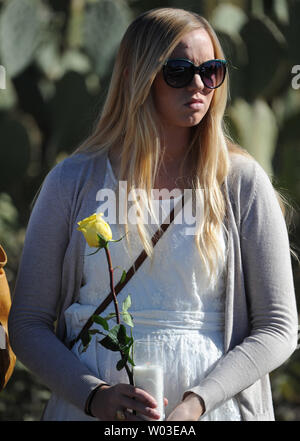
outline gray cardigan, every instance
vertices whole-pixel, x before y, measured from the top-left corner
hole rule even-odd
[[[274,416],[269,378],[268,374],[284,362],[295,350],[297,343],[297,315],[287,229],[277,199],[269,178],[256,161],[234,154],[231,158],[231,168],[223,188],[227,205],[228,251],[224,344],[226,353],[202,382],[191,390],[203,397],[207,413],[235,395],[238,400],[243,420],[273,420]],[[65,344],[64,310],[77,299],[82,280],[85,241],[82,234],[77,231],[77,222],[96,211],[96,192],[102,188],[106,167],[107,152],[99,154],[76,154],[66,159],[53,168],[46,178],[30,218],[17,279],[9,322],[9,329],[12,346],[18,358],[52,390],[83,410],[88,394],[101,381],[68,350]]]

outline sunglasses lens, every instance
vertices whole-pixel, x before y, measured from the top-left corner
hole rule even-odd
[[[194,67],[192,63],[187,60],[174,59],[168,61],[164,67],[163,72],[166,83],[170,86],[176,88],[181,88],[187,86],[192,80],[194,76]],[[219,60],[211,60],[202,64],[199,69],[199,73],[204,84],[207,88],[214,89],[221,86],[225,78],[226,72],[226,63]]]
[[[206,87],[213,89],[219,87],[223,82],[225,77],[226,71],[226,67],[225,63],[222,62],[217,60],[213,60],[207,62],[202,65],[200,72],[201,77],[203,82]]]
[[[165,80],[169,86],[177,88],[183,87],[189,83],[192,79],[194,74],[192,64],[187,61],[181,60],[169,60],[164,67],[163,71]]]

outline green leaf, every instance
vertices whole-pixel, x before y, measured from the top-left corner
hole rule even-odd
[[[90,342],[92,337],[91,336],[89,332],[90,331],[85,331],[81,337],[81,341],[84,348],[83,352],[84,351],[85,352]]]
[[[115,352],[120,350],[118,341],[114,339],[115,338],[110,335],[107,335],[106,337],[99,342],[105,348]]]
[[[122,310],[123,312],[127,312],[127,311],[130,307],[132,303],[131,302],[131,298],[129,294],[126,299],[123,301],[122,306]]]
[[[129,337],[127,335],[125,326],[121,324],[120,326],[119,324],[119,329],[117,333],[117,336],[118,340],[122,346],[123,347],[125,347],[127,345]]]
[[[122,313],[122,317],[125,324],[126,323],[128,326],[133,327],[134,327],[134,325],[131,314],[126,311]]]
[[[104,334],[98,330],[94,329],[90,330],[89,329],[89,334],[92,335],[99,334],[106,335]]]
[[[112,351],[122,351],[124,347],[126,347],[128,337],[127,337],[126,333],[126,329],[124,325],[116,325],[115,327],[110,330],[106,337],[99,342],[101,345],[108,349]]]
[[[93,317],[93,321],[98,324],[102,326],[106,331],[109,331],[109,326],[106,319],[105,319],[100,316],[94,315]]]
[[[126,277],[126,272],[127,271],[123,270],[122,275],[120,281],[120,283],[123,283]]]
[[[131,354],[133,346],[134,341],[132,337],[131,338],[127,337],[128,339],[126,347],[123,349],[123,353],[129,363],[133,366],[135,365],[131,356]]]
[[[129,294],[122,304],[122,313],[123,321],[128,325],[132,327],[134,327],[134,324],[132,319],[132,315],[128,313],[128,309],[129,309],[132,303],[131,302],[131,298]]]
[[[119,360],[116,366],[117,370],[119,371],[123,369],[127,361],[127,357],[124,357],[120,360]]]
[[[133,335],[132,328],[130,328],[130,334],[131,336],[130,341],[131,339],[131,344],[128,351],[128,355],[127,353],[129,363],[133,366],[135,366],[134,359],[134,345],[133,347],[134,340]]]
[[[87,331],[83,333],[81,339],[82,342],[85,347],[90,342],[91,338],[88,331]]]
[[[105,320],[109,320],[116,317],[116,313],[114,312],[110,313],[105,317]]]
[[[131,358],[129,354],[127,354],[128,360],[129,363],[133,366],[135,366],[133,359]]]

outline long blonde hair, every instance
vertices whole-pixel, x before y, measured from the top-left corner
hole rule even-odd
[[[155,178],[160,165],[162,149],[159,123],[157,119],[151,91],[152,85],[157,74],[162,68],[164,62],[172,52],[183,35],[195,29],[205,29],[211,38],[216,58],[223,59],[224,54],[216,34],[208,22],[198,14],[175,8],[157,8],[142,14],[129,26],[121,42],[117,56],[106,101],[94,131],[75,152],[111,150],[116,146],[122,146],[120,174],[117,178],[121,181],[127,181],[127,193],[135,194],[135,189],[146,189],[147,199],[143,200],[140,194],[136,194],[135,201],[139,214],[144,213],[145,207],[153,217],[154,211],[151,202],[151,191],[154,187]],[[221,188],[229,170],[229,154],[231,149],[247,154],[244,150],[240,150],[229,143],[226,137],[223,119],[228,97],[228,75],[223,85],[215,91],[209,110],[199,125],[193,128],[193,137],[181,166],[183,170],[185,160],[191,156],[195,165],[192,183],[193,189],[202,189],[204,198],[204,217],[195,237],[197,247],[208,274],[214,279],[217,275],[217,259],[226,260],[220,245],[219,235],[225,216],[225,203]],[[137,229],[144,248],[149,257],[153,257],[153,248],[150,235],[141,216],[137,220]],[[127,223],[124,230],[128,232]]]

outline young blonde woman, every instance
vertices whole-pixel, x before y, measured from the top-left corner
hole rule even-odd
[[[99,190],[108,189],[118,192],[119,182],[126,182],[128,198],[139,210],[136,223],[111,222],[113,237],[117,239],[126,231],[126,238],[110,247],[113,263],[128,270],[143,248],[149,256],[126,286],[124,295],[131,294],[135,338],[145,338],[162,343],[165,357],[164,374],[165,418],[170,421],[203,420],[274,420],[269,374],[295,351],[297,340],[297,316],[287,230],[278,197],[268,177],[255,160],[230,142],[224,133],[223,118],[227,100],[228,74],[220,43],[208,22],[197,14],[174,8],[161,8],[144,13],[130,25],[120,45],[105,106],[94,132],[73,155],[56,166],[47,177],[34,207],[28,227],[10,319],[10,335],[13,348],[21,361],[40,377],[53,393],[44,413],[43,420],[139,420],[145,418],[160,419],[154,398],[141,389],[128,384],[125,370],[116,371],[116,354],[102,347],[94,337],[86,352],[81,352],[77,343],[70,352],[68,345],[110,289],[104,251],[90,257],[91,250],[78,230],[78,222],[101,209]],[[200,213],[197,198],[193,206],[201,220],[193,234],[186,234],[189,223],[185,220],[171,224],[154,249],[151,243],[151,236],[163,219],[153,215],[159,195],[154,190],[201,190],[202,202]],[[170,208],[179,198],[160,201],[162,213],[168,214],[167,203]],[[154,216],[156,224],[144,222],[148,213]],[[114,309],[110,304],[107,314]]]

